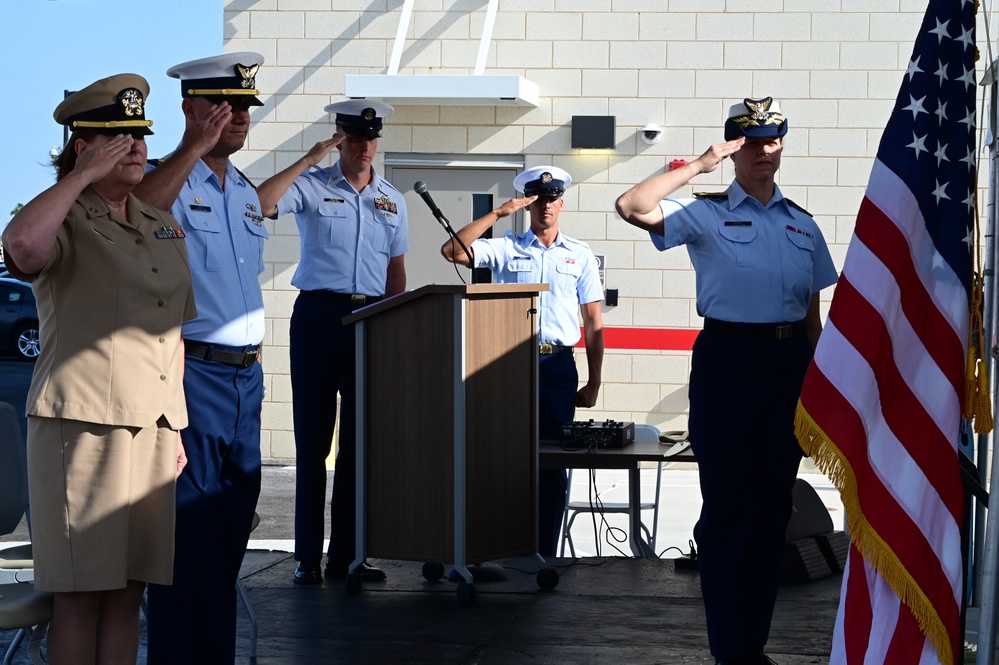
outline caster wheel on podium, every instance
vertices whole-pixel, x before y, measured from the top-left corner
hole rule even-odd
[[[537,583],[540,589],[547,591],[555,590],[559,582],[559,573],[553,568],[547,568],[540,570],[537,574]]]
[[[463,581],[457,585],[457,597],[459,604],[464,607],[472,604],[475,600],[476,593],[474,585]]]
[[[428,581],[435,582],[443,578],[445,573],[443,564],[439,563],[424,563],[422,569],[422,576]]]

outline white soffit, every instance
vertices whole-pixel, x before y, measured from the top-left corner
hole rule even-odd
[[[539,86],[524,77],[513,75],[346,75],[345,93],[348,98],[359,99],[363,98],[379,100],[396,105],[506,106],[537,107],[539,98]]]

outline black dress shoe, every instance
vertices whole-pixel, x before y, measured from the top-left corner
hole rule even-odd
[[[320,570],[319,564],[312,564],[300,563],[295,570],[293,581],[297,584],[306,584],[308,585],[321,584],[323,580]]]
[[[325,572],[327,579],[334,578],[345,578],[349,572],[350,562],[342,561],[327,560]],[[356,572],[360,576],[362,580],[373,581],[382,581],[386,579],[386,574],[380,569],[372,566],[365,561]]]

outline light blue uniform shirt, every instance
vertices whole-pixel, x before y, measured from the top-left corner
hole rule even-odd
[[[300,290],[327,290],[340,293],[379,296],[385,293],[388,264],[391,258],[405,254],[409,250],[407,209],[403,195],[374,171],[372,180],[359,194],[343,176],[339,161],[331,167],[313,170],[298,177],[278,202],[278,215],[295,213],[301,241],[301,259],[291,283]]]
[[[269,236],[261,215],[259,198],[251,184],[229,163],[226,170],[224,192],[214,172],[200,159],[189,176],[169,212],[180,222],[185,233],[198,311],[198,317],[183,324],[183,338],[206,343],[233,346],[257,345],[263,340],[265,319],[259,275],[264,269],[263,252],[264,242]]]
[[[491,268],[496,283],[540,283],[549,285],[550,291],[539,293],[539,342],[573,347],[580,339],[579,305],[603,300],[603,296],[595,256],[586,243],[570,238],[560,232],[550,247],[543,247],[531,229],[517,236],[509,232],[501,238],[475,240],[470,248],[474,255],[476,267]]]
[[[821,232],[811,216],[789,204],[778,187],[768,205],[763,206],[734,181],[726,191],[727,196],[709,196],[685,200],[664,199],[660,204],[664,219],[664,235],[650,234],[653,242],[660,251],[685,243],[696,274],[696,301],[698,314],[704,317],[743,323],[771,323],[800,321],[804,319],[813,294],[836,282],[838,275]]]

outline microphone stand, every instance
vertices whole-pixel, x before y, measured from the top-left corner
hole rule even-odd
[[[444,228],[452,240],[452,243],[456,241],[469,259],[471,272],[471,283],[476,285],[476,269],[474,263],[474,256],[473,254],[454,231],[449,222],[442,212],[438,209],[433,211],[435,216]]]

